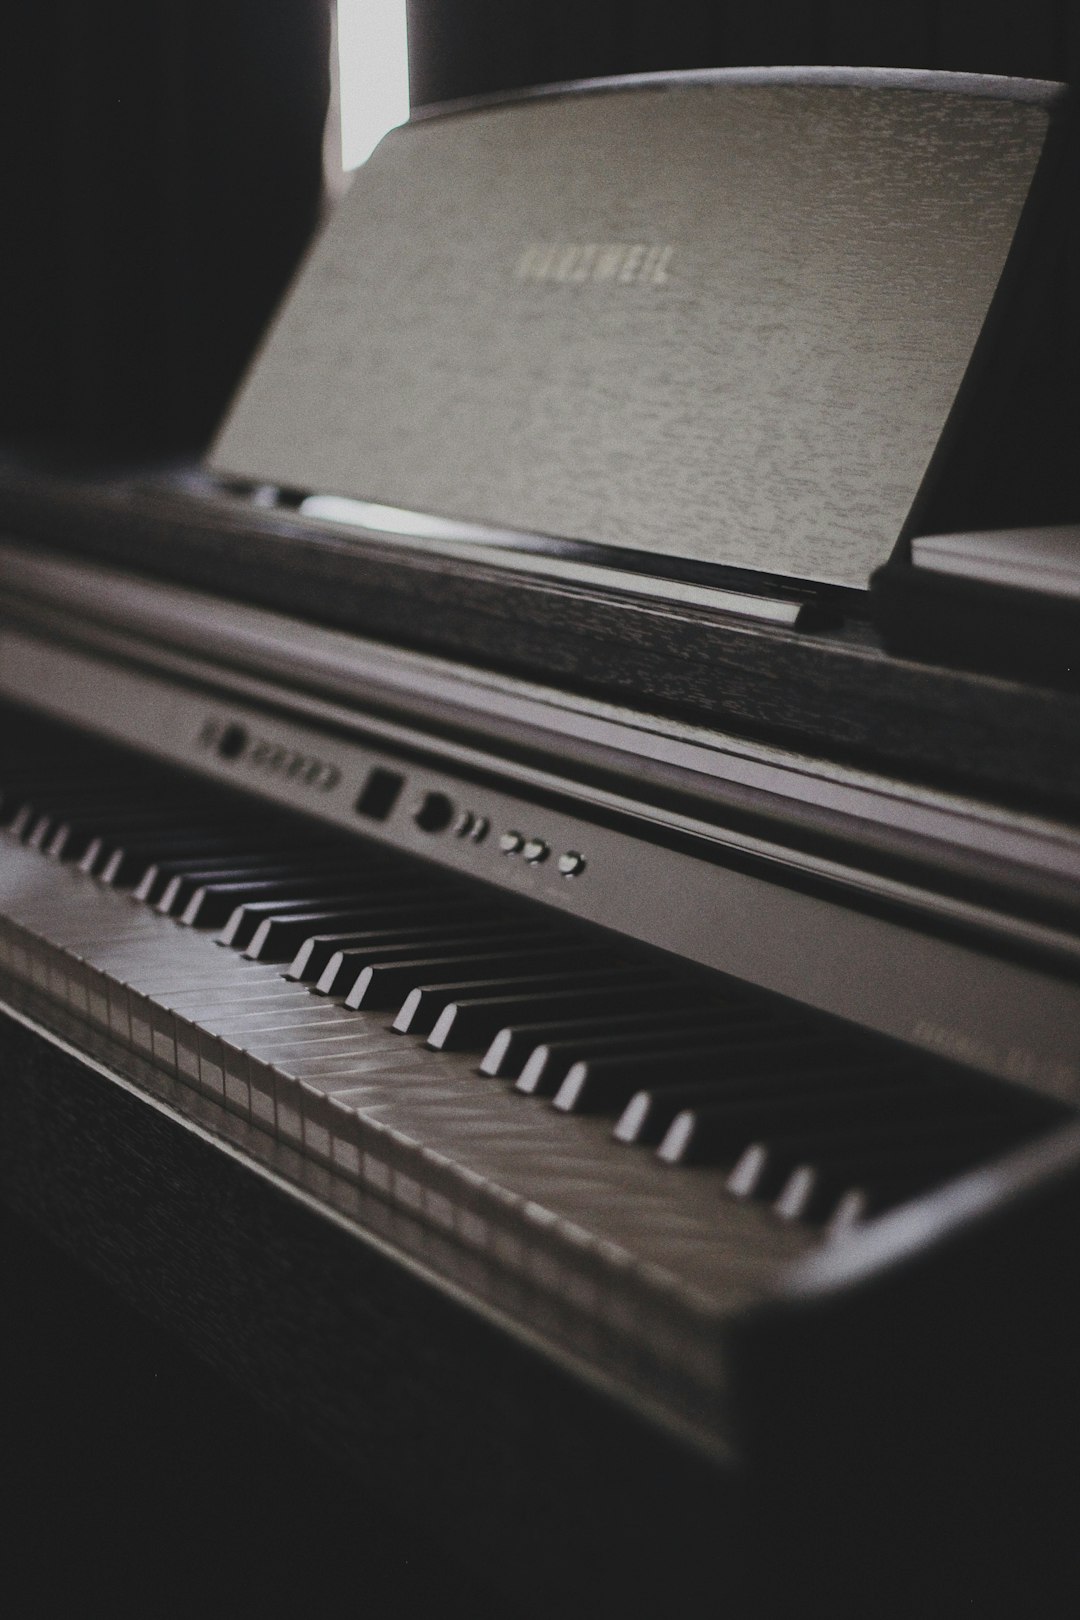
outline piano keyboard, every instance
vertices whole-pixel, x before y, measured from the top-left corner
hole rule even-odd
[[[962,1074],[748,988],[705,977],[365,841],[340,838],[244,798],[15,712],[0,722],[0,967],[45,1024],[51,1010],[87,1029],[119,1072],[154,1071],[332,1180],[337,1205],[388,1232],[438,1272],[714,1436],[723,1433],[722,1323],[772,1292],[784,1267],[813,1245],[1046,1129],[1065,1113],[1059,1106]]]

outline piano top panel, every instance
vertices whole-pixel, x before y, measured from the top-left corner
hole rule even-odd
[[[567,93],[423,121],[392,134],[360,172],[301,275],[219,439],[212,458],[219,471],[607,548],[859,588],[889,555],[916,496],[980,335],[1045,141],[1049,108],[1030,97],[986,96],[979,81],[934,78],[760,83],[718,75],[706,82],[653,81],[600,95]]]
[[[1080,722],[1080,700],[1074,691],[887,656],[869,626],[858,621],[809,633],[627,592],[576,589],[483,564],[394,548],[371,538],[361,543],[280,504],[268,508],[210,485],[198,475],[134,477],[8,460],[0,466],[0,520],[18,547],[71,559],[64,567],[94,575],[93,559],[136,571],[145,583],[167,580],[214,593],[220,604],[220,643],[230,660],[243,659],[237,603],[278,610],[300,635],[311,625],[330,626],[447,659],[512,699],[530,677],[564,706],[588,713],[610,706],[680,737],[688,722],[714,733],[794,748],[801,753],[1028,808],[1074,812],[1080,797],[1080,762],[1070,740]],[[439,706],[447,696],[448,663],[430,660],[427,694]],[[305,661],[286,671],[282,654],[273,661],[277,674],[310,686]],[[5,588],[18,595],[26,587],[4,562]],[[450,718],[440,707],[440,730]]]

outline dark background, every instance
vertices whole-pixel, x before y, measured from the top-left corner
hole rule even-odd
[[[322,125],[328,91],[328,12],[322,0],[64,0],[22,8],[4,27],[10,68],[0,437],[97,455],[169,457],[198,451],[207,440],[320,215]],[[295,1612],[304,1606],[508,1616],[515,1611],[429,1547],[422,1527],[380,1499],[377,1482],[349,1480],[261,1414],[23,1227],[0,1225],[0,1281],[4,1306],[4,1521],[9,1579],[32,1578],[39,1612],[75,1612],[102,1596],[120,1612]],[[953,0],[891,7],[850,0],[684,6],[652,0],[554,0],[542,5],[490,0],[408,0],[415,104],[585,76],[706,66],[822,63],[940,68],[1074,80],[1080,67],[1080,8],[1071,0],[1028,0],[1022,7]]]

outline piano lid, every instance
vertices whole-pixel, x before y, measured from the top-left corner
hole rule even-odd
[[[1053,87],[951,75],[794,70],[731,71],[582,86],[420,120],[389,135],[360,172],[301,273],[221,432],[211,462],[224,473],[500,529],[587,543],[604,554],[646,553],[654,570],[689,562],[861,588],[894,547],[940,439],[995,293],[1046,137]]]

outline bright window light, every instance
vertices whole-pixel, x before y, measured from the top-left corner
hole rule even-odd
[[[409,118],[406,0],[337,0],[337,27],[342,157],[342,167],[349,171],[365,161],[384,134]]]

